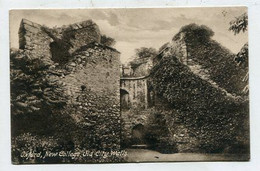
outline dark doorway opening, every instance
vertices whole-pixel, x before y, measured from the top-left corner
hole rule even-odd
[[[52,57],[51,59],[56,63],[63,64],[68,62],[70,54],[69,53],[66,47],[62,43],[58,43],[54,41],[55,42],[50,43],[50,49]]]
[[[141,124],[137,124],[139,125],[135,125],[132,129],[132,144],[135,145],[142,145],[146,144],[145,135],[145,127]]]
[[[129,94],[126,90],[120,89],[120,102],[121,110],[129,110],[130,108],[130,103]]]

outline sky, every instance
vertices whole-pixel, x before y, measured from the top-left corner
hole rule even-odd
[[[215,33],[213,38],[234,53],[237,53],[248,40],[248,34],[247,32],[236,35],[229,31],[229,22],[247,11],[247,7],[195,8],[184,8],[129,8],[107,9],[72,9],[60,10],[56,9],[36,10],[10,10],[10,46],[17,49],[19,46],[18,31],[21,20],[24,18],[36,23],[50,27],[66,25],[86,20],[91,19],[98,25],[102,33],[115,39],[116,43],[114,47],[121,53],[120,59],[122,63],[126,63],[133,59],[135,54],[135,49],[142,47],[153,47],[158,50],[163,44],[170,41],[175,34],[179,31],[182,26],[192,23],[195,23],[199,25],[205,25],[211,28]]]

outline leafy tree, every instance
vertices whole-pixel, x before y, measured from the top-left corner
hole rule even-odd
[[[249,73],[248,72],[248,43],[245,43],[243,47],[241,48],[240,52],[236,55],[234,59],[237,64],[237,65],[246,70],[247,70],[247,72],[245,76],[242,80],[244,82],[246,82],[246,84],[243,90],[243,94],[244,93],[248,95],[249,91],[248,84]],[[241,31],[243,32],[247,31],[248,25],[248,16],[246,12],[238,17],[236,17],[236,19],[231,21],[230,24],[229,30],[233,32],[234,32],[235,35],[240,33]]]
[[[248,16],[246,12],[238,17],[236,17],[236,19],[231,21],[230,24],[229,30],[233,32],[234,32],[235,35],[240,33],[241,31],[243,32],[247,31],[248,25]],[[248,43],[245,43],[245,44],[237,55],[236,54],[235,60],[237,63],[237,64],[246,68],[248,67]]]
[[[101,38],[101,44],[105,45],[106,46],[113,47],[114,46],[116,42],[115,39],[112,38],[105,35],[102,35]]]
[[[242,31],[243,32],[247,31],[248,25],[248,17],[247,13],[245,13],[243,14],[230,22],[230,25],[229,30],[233,32],[234,32],[235,35],[238,34]]]
[[[136,54],[136,57],[139,58],[144,58],[153,57],[157,55],[157,51],[156,49],[151,47],[149,48],[145,47],[141,47],[141,48],[135,50]]]
[[[246,43],[241,49],[239,53],[236,55],[235,60],[239,66],[241,66],[247,68],[248,66],[248,43]]]
[[[129,63],[132,69],[134,69],[134,72],[136,72],[135,69],[139,67],[141,65],[148,62],[148,59],[155,57],[158,53],[156,49],[151,47],[150,48],[144,47],[142,47],[138,49],[135,49],[135,58]],[[148,71],[146,69],[142,67],[142,69],[143,71],[136,75],[146,75],[144,74]],[[141,69],[140,67],[139,69]]]

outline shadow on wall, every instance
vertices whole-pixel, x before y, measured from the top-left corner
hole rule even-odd
[[[63,47],[62,46],[62,45],[54,41],[55,42],[51,42],[50,45],[51,56],[52,54],[51,58],[55,63],[64,64],[68,62],[70,55],[68,51],[69,50],[67,50]]]

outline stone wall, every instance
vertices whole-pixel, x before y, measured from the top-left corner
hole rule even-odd
[[[129,107],[134,108],[138,108],[143,109],[147,108],[148,104],[147,100],[147,81],[146,77],[134,77],[130,78],[121,78],[120,83],[120,87],[121,89],[126,91],[129,95]]]
[[[188,64],[189,66],[190,62],[189,55],[190,55],[188,51],[187,45],[184,39],[184,36],[186,36],[182,33],[179,39],[177,39],[173,40],[166,45],[153,60],[153,65],[157,65],[163,56],[175,55],[180,61],[181,62],[186,65]]]
[[[77,122],[83,126],[87,126],[87,131],[91,131],[88,136],[93,137],[88,141],[95,141],[91,143],[97,148],[107,149],[109,147],[115,149],[119,149],[120,139],[120,106],[119,83],[120,78],[119,67],[119,53],[114,49],[101,45],[97,43],[93,43],[82,47],[73,54],[73,58],[69,61],[65,68],[71,73],[65,76],[60,80],[65,83],[67,92],[71,99],[70,104],[74,106],[72,116],[75,120]]]
[[[133,75],[138,76],[142,76],[149,75],[149,70],[151,67],[151,63],[149,60],[149,62],[141,64],[140,66],[134,69]]]
[[[72,73],[66,76],[65,80],[67,80],[68,84],[73,83],[79,90],[83,84],[87,88],[96,93],[101,94],[111,94],[119,98],[119,82],[120,78],[119,63],[119,57],[120,53],[114,49],[101,45],[97,43],[93,43],[85,46],[80,49],[73,54],[73,59],[70,60],[66,66],[66,68]],[[69,93],[73,95],[73,89]]]
[[[247,108],[242,100],[225,92],[223,88],[215,84],[205,77],[207,76],[204,72],[196,73],[191,66],[195,66],[189,55],[187,52],[187,63],[181,60],[181,56],[179,57],[177,52],[180,51],[181,44],[175,44],[175,46],[171,47],[164,52],[162,52],[161,60],[158,65],[155,66],[150,77],[157,94],[156,98],[166,99],[166,102],[156,106],[157,110],[162,110],[161,113],[165,118],[167,126],[170,130],[168,137],[169,141],[174,142],[178,151],[181,152],[194,152],[198,151],[203,152],[219,152],[232,145],[233,142],[244,144],[245,142],[238,140],[237,135],[238,131],[233,131],[241,127],[239,119],[248,114]],[[206,55],[204,63],[212,61],[207,61],[208,57]],[[211,52],[211,53],[215,52],[213,48]],[[213,72],[217,68],[212,68]],[[201,73],[204,77],[200,76]]]
[[[131,141],[133,140],[132,133],[134,127],[138,125],[140,125],[144,126],[144,129],[147,125],[147,121],[150,114],[151,113],[147,111],[148,104],[147,77],[124,77],[126,78],[121,78],[120,82],[121,96],[121,108],[122,130],[122,144],[126,146],[132,145],[135,142]],[[129,102],[123,102],[127,100]]]
[[[110,47],[99,44],[100,40],[100,32],[98,26],[90,20],[83,22],[74,24],[60,28],[50,29],[34,23],[27,20],[23,19],[19,30],[20,48],[29,53],[32,58],[48,61],[49,65],[45,68],[46,72],[52,72],[58,79],[59,84],[63,85],[65,94],[68,99],[64,108],[64,112],[71,116],[71,120],[79,127],[70,129],[74,144],[85,146],[90,149],[97,149],[108,150],[120,148],[120,133],[121,129],[120,116],[120,91],[119,87],[120,81],[120,62],[119,58],[120,54],[117,50]],[[63,49],[68,51],[69,55],[67,59],[61,63],[56,63],[53,59],[50,44],[55,41],[57,46],[70,45],[69,49]],[[55,52],[62,49],[56,48]]]
[[[40,59],[44,64],[49,65],[53,63],[51,59],[50,44],[53,40],[48,34],[41,29],[41,25],[37,24],[25,19],[22,19],[20,26],[19,33],[19,48],[24,50],[27,55],[31,58],[36,59]]]
[[[130,77],[132,73],[132,70],[130,66],[126,66],[122,65],[120,67],[120,76],[123,77]]]
[[[148,126],[151,113],[152,110],[150,109],[145,109],[131,108],[128,110],[121,110],[122,134],[122,138],[121,145],[128,147],[135,144],[135,143],[133,140],[133,130],[135,126],[141,125],[145,128],[143,129],[147,129]],[[144,136],[146,136],[145,134],[146,130],[144,133]],[[143,144],[146,144],[146,142],[143,142]],[[147,137],[143,137],[144,139]]]
[[[101,34],[98,26],[92,20],[89,20],[85,21],[69,25],[68,27],[62,28],[62,34],[64,41],[68,42],[71,46],[71,47],[69,50],[70,53],[72,53],[83,46],[94,42],[100,43],[101,38]]]
[[[134,77],[148,76],[151,68],[152,68],[153,64],[153,62],[152,57],[147,57],[149,58],[142,58],[134,59],[131,63],[131,70],[132,68],[131,76]]]
[[[51,59],[53,50],[55,53],[61,53],[60,58],[68,53],[70,55],[78,49],[85,45],[95,42],[100,43],[101,38],[101,34],[98,26],[91,20],[89,20],[57,28],[49,28],[30,21],[23,18],[20,25],[19,34],[19,48],[28,51],[32,57],[39,58]],[[57,51],[67,51],[65,52],[56,52]],[[53,47],[56,49],[51,49]],[[53,60],[56,62],[58,61]]]
[[[195,148],[196,142],[194,137],[190,137],[186,130],[183,126],[183,124],[176,119],[172,120],[172,118],[167,118],[167,114],[163,112],[170,113],[173,111],[172,110],[168,111],[169,104],[167,100],[166,100],[160,96],[158,96],[156,91],[151,83],[153,82],[149,76],[151,65],[157,65],[163,57],[169,56],[173,55],[177,57],[181,63],[186,64],[190,64],[188,54],[187,47],[182,35],[180,39],[171,41],[162,51],[158,54],[155,58],[147,60],[141,59],[140,61],[134,60],[135,67],[133,70],[132,78],[130,77],[125,77],[121,78],[120,84],[120,88],[128,92],[129,104],[128,102],[129,108],[127,109],[121,109],[122,126],[122,132],[124,145],[128,146],[134,144],[133,137],[133,130],[135,126],[140,125],[144,126],[146,139],[145,141],[149,141],[149,135],[158,134],[154,136],[156,142],[149,142],[153,144],[146,143],[148,145],[157,146],[156,148],[162,147],[162,149],[173,148],[172,151],[186,152],[190,150],[189,147]],[[163,125],[159,125],[162,124],[156,120],[156,115],[161,117],[167,122]],[[164,134],[162,135],[157,132],[161,132]],[[121,95],[121,99],[125,100]],[[147,76],[145,77],[139,77],[141,76]]]

